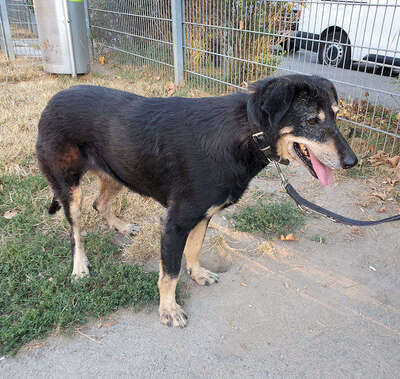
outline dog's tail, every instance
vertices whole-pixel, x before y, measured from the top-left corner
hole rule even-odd
[[[58,201],[55,196],[54,196],[51,204],[48,210],[49,214],[54,214],[59,210],[61,209],[60,203]]]

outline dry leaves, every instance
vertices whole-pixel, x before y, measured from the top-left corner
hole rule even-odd
[[[98,60],[101,65],[104,65],[106,62],[106,58],[103,56],[99,56]]]
[[[172,82],[168,82],[170,83],[167,83],[165,87],[166,91],[166,95],[168,96],[172,96],[176,92],[177,88],[175,84]]]
[[[285,241],[296,241],[296,242],[300,240],[295,238],[293,233],[289,233],[291,234],[285,235],[287,236],[283,235],[280,236],[280,240]]]
[[[14,210],[9,210],[4,213],[4,218],[9,219],[11,219],[18,215],[18,211]]]
[[[391,168],[393,168],[400,167],[399,163],[400,159],[400,156],[398,155],[391,157],[387,154],[382,151],[378,151],[377,153],[368,158],[369,163],[373,166],[378,166],[385,165]]]
[[[380,200],[385,201],[386,201],[387,197],[388,196],[384,193],[381,193],[375,192],[371,194],[373,195],[372,196],[378,197]]]

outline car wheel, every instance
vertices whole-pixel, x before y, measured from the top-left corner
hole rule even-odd
[[[335,31],[337,32],[330,31],[324,40],[327,42],[322,42],[319,48],[318,57],[318,63],[337,67],[350,68],[351,66],[351,49],[348,45],[349,41],[345,34],[342,32]]]

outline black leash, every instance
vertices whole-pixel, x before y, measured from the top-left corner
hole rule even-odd
[[[264,141],[263,132],[259,132],[252,135],[253,140],[258,148],[264,155],[268,163],[273,163],[275,166],[281,179],[282,186],[290,197],[295,201],[299,208],[305,211],[304,207],[309,209],[314,212],[322,215],[330,219],[331,221],[353,226],[370,226],[400,220],[400,214],[385,218],[380,220],[372,221],[354,220],[332,212],[309,201],[303,198],[293,187],[288,181],[281,169],[278,162],[269,156],[270,148],[269,146],[265,147],[261,147],[261,142]]]

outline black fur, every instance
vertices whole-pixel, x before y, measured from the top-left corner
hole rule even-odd
[[[323,78],[297,75],[257,82],[249,93],[238,93],[226,96],[205,98],[146,98],[122,91],[94,86],[78,86],[59,92],[49,102],[40,119],[37,146],[37,155],[41,170],[48,179],[58,200],[62,203],[69,221],[70,188],[78,184],[83,174],[90,169],[102,170],[133,191],[155,199],[168,209],[163,233],[161,254],[164,271],[171,276],[178,276],[184,246],[189,231],[204,217],[211,206],[236,203],[254,176],[266,165],[263,157],[251,140],[251,134],[261,130],[266,133],[267,141],[272,147],[272,155],[278,158],[275,144],[279,137],[279,131],[285,125],[294,125],[295,133],[321,141],[333,135],[339,152],[344,156],[353,154],[336,127],[331,107],[337,96],[331,83]],[[313,110],[321,106],[329,113],[329,119],[318,131],[307,129],[303,122]],[[54,200],[49,210],[56,211],[58,202]]]
[[[56,198],[57,197],[53,197],[53,199],[48,211],[50,215],[51,214],[55,214],[59,209],[60,211],[61,207],[59,203]]]

